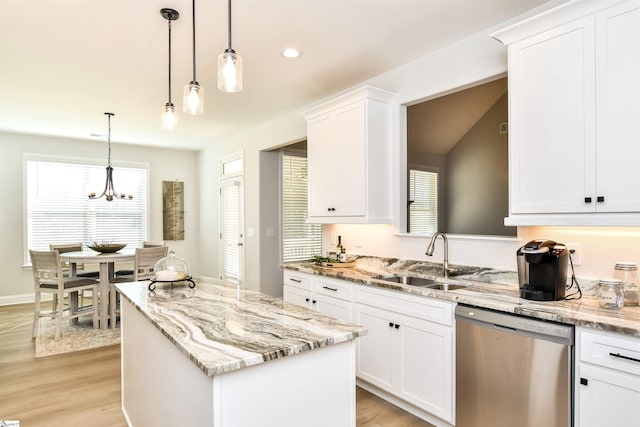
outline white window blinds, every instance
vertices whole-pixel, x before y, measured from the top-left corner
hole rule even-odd
[[[242,229],[242,182],[240,178],[223,180],[221,190],[221,204],[222,216],[221,237],[223,249],[223,280],[239,283],[241,280],[241,260],[243,240]]]
[[[409,170],[409,218],[408,231],[412,233],[420,233],[431,234],[437,231],[438,220],[437,215],[438,208],[437,204],[438,196],[438,173],[413,169]]]
[[[101,193],[105,185],[106,171],[104,166],[41,160],[27,160],[25,165],[27,186],[26,193],[26,219],[27,247],[25,251],[25,264],[29,263],[28,249],[39,250],[49,250],[50,243],[90,243],[94,241],[109,241],[127,244],[134,247],[140,246],[142,241],[147,239],[147,168],[118,167],[114,168],[114,183],[117,191],[133,195],[133,200],[115,200],[109,203],[104,199],[90,200],[87,195],[92,192]]]
[[[282,155],[282,180],[283,250],[282,257],[284,262],[288,262],[309,259],[314,256],[322,254],[322,226],[318,224],[308,224],[306,220],[308,215],[307,186],[307,158],[289,155]]]

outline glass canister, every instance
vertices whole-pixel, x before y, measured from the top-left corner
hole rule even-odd
[[[619,280],[623,283],[624,295],[624,305],[633,306],[639,305],[640,301],[640,281],[637,264],[632,262],[616,262],[614,270],[614,278]]]
[[[599,305],[604,308],[615,309],[621,308],[624,304],[624,293],[622,281],[615,279],[601,279],[596,282],[597,297]]]

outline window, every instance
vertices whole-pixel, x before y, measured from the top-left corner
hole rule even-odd
[[[284,262],[288,262],[309,259],[322,253],[322,226],[318,224],[307,224],[307,217],[307,158],[283,154],[282,159],[282,182],[283,250],[282,257]]]
[[[220,261],[221,267],[220,280],[238,284],[243,283],[244,261],[244,215],[243,159],[239,153],[223,160],[220,164],[221,181],[220,194],[220,234],[221,256]]]
[[[101,193],[105,185],[106,173],[105,167],[98,165],[45,160],[27,159],[25,164],[26,176],[26,236],[25,265],[30,263],[28,249],[39,250],[49,250],[50,243],[68,243],[102,241],[110,241],[127,244],[136,247],[147,238],[147,187],[148,167],[118,167],[114,169],[114,183],[117,191],[133,195],[133,200],[115,200],[109,203],[104,199],[90,200],[87,195],[92,192]]]
[[[437,231],[438,219],[437,215],[438,207],[438,172],[410,169],[409,173],[408,232],[413,233],[420,233],[431,234]]]

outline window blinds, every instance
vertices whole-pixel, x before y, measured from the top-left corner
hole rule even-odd
[[[242,209],[241,201],[242,193],[242,182],[238,179],[232,179],[223,181],[221,192],[222,213],[223,217],[222,223],[221,236],[223,248],[223,279],[237,283],[241,281],[240,272],[240,262],[242,239],[242,225],[241,221]]]
[[[322,226],[318,224],[308,224],[306,220],[308,215],[307,184],[307,158],[289,155],[282,155],[282,182],[283,250],[282,257],[284,262],[288,262],[309,259],[314,256],[322,254]]]
[[[409,208],[409,221],[408,228],[410,233],[420,233],[431,234],[437,231],[438,218],[437,217],[437,206],[438,194],[437,190],[438,178],[438,173],[413,169],[409,170],[409,197],[410,201]]]
[[[135,247],[140,246],[142,241],[147,240],[147,168],[117,167],[114,171],[114,183],[117,191],[133,195],[133,200],[115,200],[109,203],[104,199],[90,200],[87,195],[91,192],[101,193],[105,185],[106,171],[104,166],[37,160],[26,160],[27,193],[26,200],[27,247],[25,251],[25,264],[29,263],[28,249],[39,250],[48,250],[51,243],[61,244],[81,242],[85,244],[95,241],[108,241],[122,243]]]

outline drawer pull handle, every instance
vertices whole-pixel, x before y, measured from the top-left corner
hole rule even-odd
[[[611,353],[610,351],[609,355],[615,357],[640,363],[640,359],[635,358],[623,355],[619,353]]]
[[[323,290],[324,289],[330,290],[336,292],[339,290],[337,288],[333,288],[325,286],[323,286]]]
[[[301,283],[302,281],[298,279],[292,278],[289,279],[289,280],[297,283]]]

